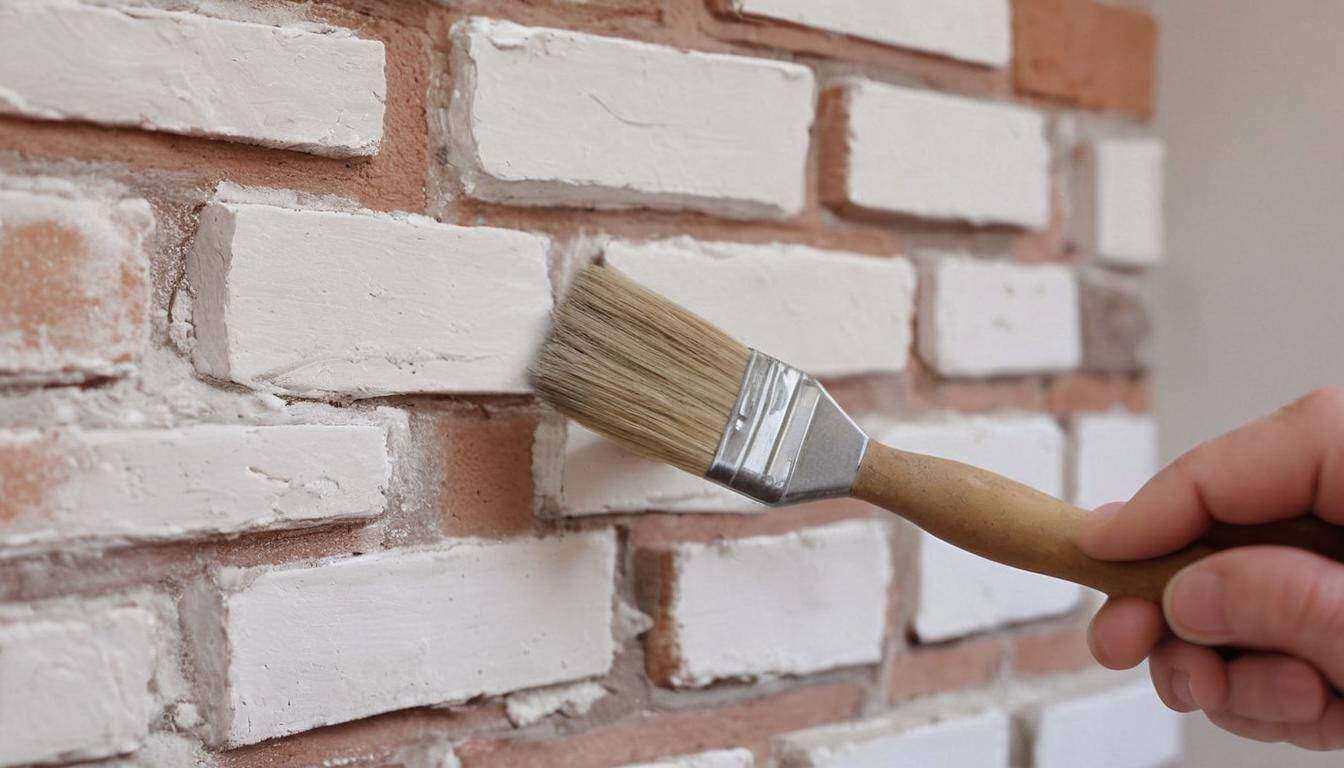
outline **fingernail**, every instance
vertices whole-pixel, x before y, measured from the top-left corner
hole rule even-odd
[[[1216,642],[1227,637],[1230,633],[1225,613],[1224,598],[1225,591],[1222,577],[1213,571],[1195,568],[1178,573],[1168,586],[1164,603],[1165,613],[1168,621],[1177,632],[1186,638],[1204,642]]]
[[[1190,677],[1187,673],[1180,671],[1173,671],[1171,678],[1171,689],[1173,697],[1184,707],[1190,709],[1198,709],[1191,690],[1190,681]]]

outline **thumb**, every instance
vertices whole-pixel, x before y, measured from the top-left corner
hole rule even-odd
[[[1168,624],[1181,639],[1205,645],[1227,645],[1284,652],[1314,663],[1337,688],[1344,687],[1344,565],[1305,551],[1284,547],[1257,546],[1236,548],[1215,554],[1182,569],[1167,586],[1162,604]]]

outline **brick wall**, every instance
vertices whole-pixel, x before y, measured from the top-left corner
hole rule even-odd
[[[526,369],[573,269],[604,259],[755,344],[826,377],[844,404],[892,444],[980,464],[1086,506],[1125,496],[1153,469],[1142,271],[1161,258],[1161,146],[1149,137],[1156,26],[1140,7],[1080,0],[587,0],[23,0],[0,5],[0,555],[0,766],[109,759],[108,766],[273,766],[838,766],[843,765],[1152,766],[1176,755],[1175,722],[1141,681],[1092,668],[1082,631],[1094,597],[1072,586],[978,561],[858,502],[830,501],[770,512],[700,481],[632,457],[547,411],[530,395]]]

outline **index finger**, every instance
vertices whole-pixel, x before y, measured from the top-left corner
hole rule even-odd
[[[1201,536],[1214,521],[1238,524],[1253,524],[1285,519],[1313,511],[1326,521],[1344,525],[1344,388],[1328,388],[1314,392],[1272,414],[1198,446],[1159,472],[1120,510],[1090,518],[1078,534],[1078,544],[1089,556],[1110,560],[1146,559],[1176,551]]]

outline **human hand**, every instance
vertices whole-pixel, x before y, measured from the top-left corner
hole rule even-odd
[[[1113,669],[1132,668],[1148,657],[1153,684],[1167,706],[1182,713],[1202,710],[1211,722],[1232,733],[1262,741],[1286,741],[1308,749],[1344,749],[1344,595],[1344,564],[1296,548],[1256,546],[1225,550],[1186,567],[1169,582],[1161,606],[1136,598],[1109,599],[1092,621],[1088,641],[1098,662]],[[1079,533],[1078,544],[1089,556],[1107,560],[1145,559],[1176,551],[1200,537],[1213,521],[1240,524],[1271,522],[1311,512],[1331,524],[1344,525],[1344,387],[1319,390],[1270,415],[1195,448],[1158,473],[1126,504],[1107,504],[1096,511]],[[1230,657],[1208,646],[1241,648]]]

